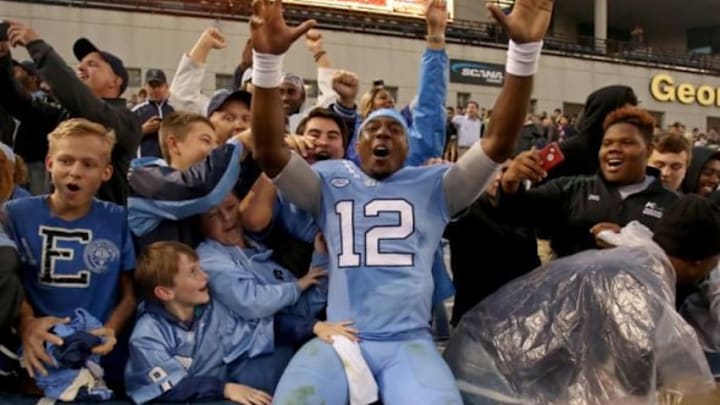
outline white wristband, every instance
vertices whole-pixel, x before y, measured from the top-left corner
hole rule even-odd
[[[524,77],[532,76],[537,73],[541,52],[543,45],[543,41],[520,44],[516,43],[510,39],[509,43],[507,55],[506,72],[515,76]]]
[[[280,55],[257,53],[253,50],[252,82],[254,86],[267,89],[280,87],[283,75],[283,59],[284,55]]]

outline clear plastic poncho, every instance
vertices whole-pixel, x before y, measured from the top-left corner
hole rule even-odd
[[[466,405],[505,404],[563,404],[582,405],[678,403],[684,394],[705,392],[714,389],[714,382],[696,334],[674,309],[675,275],[667,256],[650,238],[650,232],[638,223],[632,223],[619,234],[607,235],[606,239],[618,248],[588,251],[555,261],[511,282],[476,306],[464,316],[445,352],[445,357],[455,375]]]

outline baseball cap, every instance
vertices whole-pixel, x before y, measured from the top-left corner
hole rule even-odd
[[[120,94],[124,93],[127,87],[128,81],[128,74],[121,59],[114,55],[108,52],[99,50],[95,45],[86,38],[80,38],[74,43],[73,48],[74,54],[79,61],[86,57],[89,53],[97,52],[101,55],[102,59],[109,64],[116,75],[122,79],[122,84],[120,90]]]
[[[25,60],[21,62],[19,62],[13,59],[12,62],[13,65],[18,66],[22,68],[29,74],[33,76],[39,77],[39,74],[35,68],[34,62],[30,60]]]
[[[250,109],[251,103],[251,93],[242,90],[234,91],[234,92],[227,89],[220,89],[214,93],[210,100],[207,111],[207,117],[210,117],[213,113],[221,108],[228,101],[236,100],[245,103]]]
[[[154,82],[160,84],[167,84],[167,79],[165,73],[160,69],[150,69],[146,71],[145,78],[145,83],[150,83]]]
[[[715,203],[708,199],[697,195],[686,195],[675,202],[664,214],[658,225],[653,238],[665,251],[668,255],[687,260],[702,260],[720,254],[720,208]]]
[[[403,128],[406,135],[409,135],[409,129],[405,120],[403,116],[397,111],[395,109],[383,108],[384,109],[379,109],[371,113],[360,126],[359,133],[361,133],[368,124],[372,121],[378,118],[390,118],[395,120],[401,124]]]

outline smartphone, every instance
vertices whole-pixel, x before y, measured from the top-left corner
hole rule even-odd
[[[5,42],[3,41],[8,41],[8,33],[9,25],[6,21],[0,20],[0,41]]]
[[[565,158],[557,142],[554,142],[544,147],[539,153],[542,159],[543,163],[543,168],[546,172],[550,170],[559,164],[564,161]]]

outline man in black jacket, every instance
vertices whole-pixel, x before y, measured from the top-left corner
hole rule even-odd
[[[537,182],[547,176],[539,154],[535,149],[524,153],[515,159],[503,177],[500,198],[500,206],[509,219],[525,225],[533,224],[550,237],[554,251],[561,257],[596,247],[595,234],[604,228],[618,229],[635,219],[654,231],[665,210],[678,198],[675,193],[664,188],[658,170],[646,167],[652,150],[654,119],[648,112],[634,107],[624,107],[613,112],[605,119],[603,136],[599,153],[600,173],[590,176],[566,177],[555,179],[541,186],[525,191],[521,185],[527,180]]]
[[[145,75],[145,88],[148,94],[148,99],[144,102],[137,105],[132,109],[142,126],[142,133],[143,137],[141,142],[139,156],[144,157],[151,156],[160,158],[163,156],[160,148],[158,134],[161,121],[166,116],[176,110],[168,103],[169,89],[165,73],[159,69],[149,69]]]
[[[76,41],[73,47],[74,54],[80,62],[75,73],[62,59],[49,44],[44,41],[29,27],[17,21],[5,20],[9,23],[8,36],[11,45],[25,47],[35,63],[35,67],[44,81],[48,83],[61,106],[69,113],[70,117],[80,117],[103,125],[114,130],[117,138],[117,143],[112,152],[113,174],[111,180],[103,184],[98,193],[98,198],[124,205],[128,194],[127,174],[130,160],[135,154],[141,137],[141,130],[137,118],[126,106],[126,101],[120,97],[127,87],[128,75],[121,60],[112,54],[98,49],[89,40],[82,38]],[[10,103],[19,103],[35,110],[39,119],[53,116],[42,110],[47,105],[41,101],[33,100],[26,95],[19,93],[5,95]],[[0,52],[0,70],[10,61],[9,48]],[[13,79],[6,77],[0,77],[0,82],[5,82],[4,89],[13,90],[15,86],[6,84]]]

